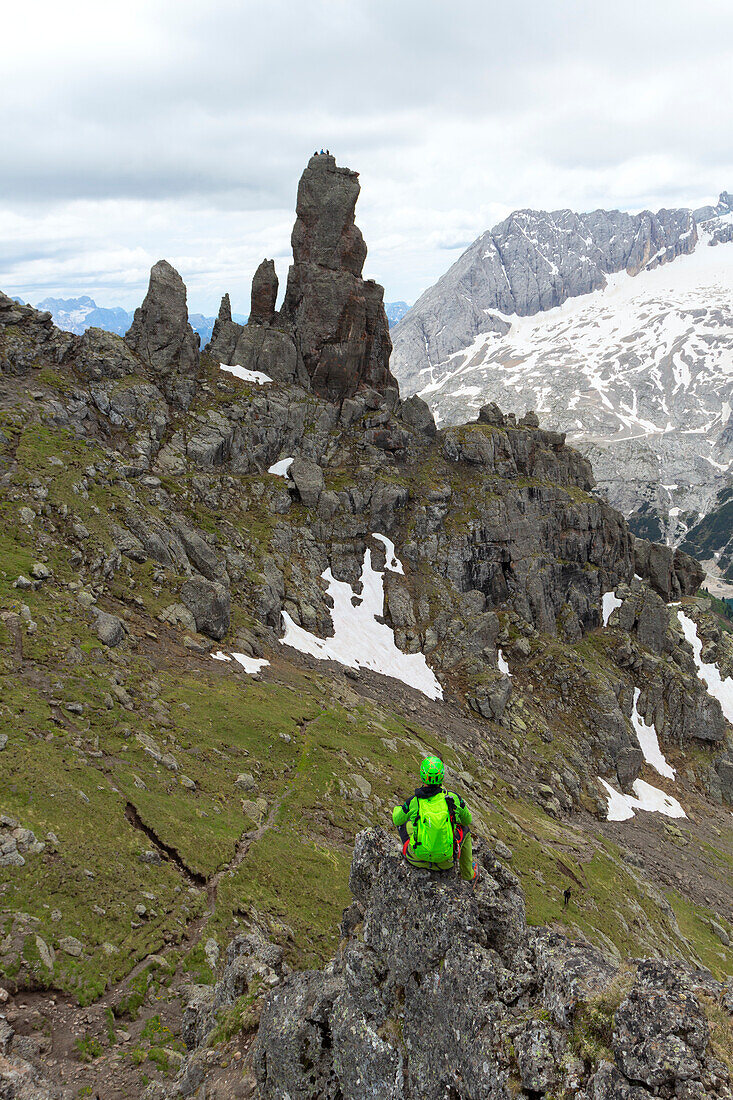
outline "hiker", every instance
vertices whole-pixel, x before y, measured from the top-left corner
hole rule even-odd
[[[478,877],[478,864],[473,860],[470,827],[473,816],[462,798],[451,792],[446,792],[443,787],[444,765],[438,757],[431,756],[423,760],[420,769],[420,777],[424,785],[416,789],[413,797],[393,810],[393,823],[397,826],[403,846],[403,853],[408,863],[415,867],[443,871],[452,869],[457,860],[462,880],[472,881]]]

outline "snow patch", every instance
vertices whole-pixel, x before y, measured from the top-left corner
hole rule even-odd
[[[602,599],[603,627],[607,627],[612,613],[618,608],[622,606],[622,600],[618,599],[612,590],[603,594]]]
[[[233,659],[241,665],[248,674],[256,675],[263,667],[270,665],[269,660],[253,658],[248,655],[239,653],[234,653],[230,656],[221,651],[211,654],[212,659],[229,662]]]
[[[705,684],[708,694],[719,701],[724,715],[729,722],[733,723],[733,678],[729,677],[723,679],[716,664],[703,662],[701,657],[702,643],[698,636],[697,626],[695,622],[680,609],[677,613],[685,638],[691,645],[700,680]]]
[[[257,371],[253,371],[236,364],[232,365],[220,363],[221,369],[230,373],[242,380],[248,382],[253,382],[259,385],[273,382],[272,378],[263,372]]]
[[[511,673],[508,664],[501,648],[497,649],[497,662],[499,671],[503,674],[511,677]]]
[[[335,580],[329,567],[321,574],[328,584],[327,591],[333,602],[331,614],[334,631],[333,637],[322,639],[298,626],[286,612],[282,612],[285,633],[279,642],[321,660],[333,660],[352,668],[366,668],[399,680],[435,700],[443,698],[442,688],[422,653],[405,654],[395,646],[393,629],[377,621],[384,613],[384,574],[372,569],[371,552],[367,547],[361,575],[361,595],[357,596],[349,583]],[[390,539],[375,533],[374,537],[384,544],[386,551],[386,569],[396,573],[405,572]]]
[[[673,780],[675,776],[675,769],[669,765],[660,748],[657,733],[653,723],[647,724],[638,711],[638,702],[640,695],[640,689],[636,688],[634,692],[633,708],[631,717],[631,721],[644,757],[645,761],[655,768],[659,774]]]
[[[285,478],[288,474],[290,468],[294,460],[293,456],[278,461],[268,468],[268,473]]]
[[[663,791],[639,779],[633,783],[632,788],[636,797],[619,792],[599,776],[599,781],[604,788],[608,797],[607,820],[614,821],[624,821],[634,817],[636,811],[657,812],[672,818],[685,818],[687,815],[679,802]]]
[[[241,665],[248,674],[256,675],[262,668],[270,665],[269,660],[265,659],[253,658],[249,655],[235,652],[232,655],[237,662]]]
[[[386,568],[391,571],[404,576],[404,568],[396,553],[394,542],[385,536],[380,534],[374,534],[372,537],[376,540],[382,542],[385,548],[386,554]]]

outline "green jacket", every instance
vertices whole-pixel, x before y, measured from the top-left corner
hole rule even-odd
[[[454,793],[447,791],[440,785],[430,785],[417,789],[414,796],[406,801],[400,806],[395,807],[393,811],[393,823],[398,827],[404,825],[409,821],[414,825],[419,815],[419,805],[418,800],[429,800],[441,792],[453,801],[455,808],[455,821],[463,827],[464,831],[469,827],[472,821],[472,815],[464,800]]]

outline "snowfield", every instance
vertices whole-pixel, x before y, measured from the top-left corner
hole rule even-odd
[[[695,252],[633,277],[624,272],[608,275],[606,288],[567,300],[561,306],[526,317],[499,315],[511,327],[505,336],[490,329],[477,335],[471,345],[423,371],[424,383],[418,392],[451,423],[463,422],[489,400],[496,401],[503,410],[521,413],[532,407],[548,425],[569,431],[573,439],[609,442],[660,435],[679,429],[698,435],[703,454],[716,461],[717,455],[704,444],[721,430],[730,415],[730,388],[733,377],[733,319],[732,315],[733,248],[708,246],[706,233],[701,233]]]
[[[293,457],[288,457],[277,462],[268,468],[267,473],[285,478],[287,476],[294,459]]]
[[[608,799],[607,820],[614,821],[629,820],[635,816],[636,811],[657,812],[669,817],[687,817],[686,813],[679,802],[670,795],[640,779],[635,780],[632,786],[635,797],[616,790],[611,784],[599,777],[599,781],[605,790]],[[674,780],[676,774],[675,770],[667,761],[660,748],[656,729],[653,723],[647,723],[640,715],[637,707],[641,690],[635,687],[631,721],[645,761],[664,777]]]
[[[694,252],[633,276],[624,272],[608,275],[606,288],[566,300],[562,305],[525,317],[487,310],[486,327],[469,345],[422,369],[409,386],[429,403],[440,426],[466,423],[488,402],[496,402],[505,413],[535,409],[543,427],[562,432],[591,459],[601,492],[626,516],[633,514],[642,499],[657,517],[663,537],[676,545],[716,504],[717,495],[733,483],[733,427],[731,393],[733,386],[733,244],[709,246],[710,234],[702,229]]]
[[[421,653],[405,654],[395,646],[393,629],[377,621],[384,613],[384,574],[373,569],[371,551],[367,547],[361,574],[361,595],[356,594],[349,583],[335,580],[329,568],[321,574],[328,584],[328,593],[334,604],[331,614],[334,631],[333,637],[322,639],[296,624],[287,612],[282,613],[285,632],[279,642],[321,660],[333,660],[351,668],[365,668],[402,681],[434,700],[443,699],[442,687]],[[403,567],[396,555],[393,543],[383,535],[375,534],[374,538],[382,542],[386,551],[386,570],[403,574]]]

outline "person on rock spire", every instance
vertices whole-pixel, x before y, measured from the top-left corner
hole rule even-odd
[[[444,766],[439,757],[431,756],[422,761],[419,774],[424,785],[415,790],[414,796],[393,809],[393,822],[398,828],[405,858],[411,866],[430,870],[445,871],[452,869],[457,861],[461,878],[466,881],[474,881],[478,875],[478,864],[473,860],[470,828],[472,815],[464,800],[452,792],[446,792],[443,786]]]

